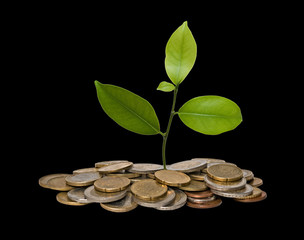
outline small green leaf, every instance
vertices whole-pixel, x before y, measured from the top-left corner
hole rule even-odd
[[[176,85],[178,85],[184,80],[191,70],[195,62],[197,54],[197,46],[194,38],[190,30],[187,25],[187,21],[185,21],[171,36],[166,46],[166,50],[165,67],[167,74],[172,82]]]
[[[133,93],[123,88],[117,86],[106,84],[102,84],[95,80],[96,91],[97,90],[98,99],[102,107],[106,114],[118,124],[124,128],[131,131],[139,134],[148,135],[154,135],[160,133],[161,135],[160,129],[159,122],[155,112],[152,106],[148,101]]]
[[[237,104],[230,100],[226,98],[218,96],[202,96],[191,99],[187,102],[179,109],[178,114],[181,120],[185,125],[194,130],[201,133],[209,135],[216,135],[228,131],[232,130],[238,126],[242,121],[242,117],[240,109]]]
[[[175,88],[175,86],[171,83],[164,81],[160,83],[157,89],[158,90],[166,92],[170,92],[174,90]]]

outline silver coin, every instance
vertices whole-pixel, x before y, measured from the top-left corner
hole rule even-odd
[[[109,193],[105,192],[96,191],[93,184],[93,186],[88,187],[84,192],[84,194],[88,201],[91,202],[104,203],[113,202],[122,199],[127,194],[127,190],[125,190],[117,192],[113,192]]]
[[[69,176],[68,175],[65,179],[68,185],[75,186],[88,186],[93,184],[97,179],[101,178],[100,174],[97,172],[88,172],[86,173],[82,173]]]
[[[128,169],[128,172],[135,173],[145,174],[154,173],[155,171],[162,170],[163,168],[163,166],[158,164],[144,163],[134,163],[130,169]]]
[[[85,168],[74,170],[73,173],[74,174],[86,173],[91,172],[97,172],[98,169],[94,167],[90,167],[92,168]]]
[[[71,190],[68,193],[67,191],[68,198],[72,200],[73,201],[81,203],[90,203],[86,197],[85,198],[84,192],[86,188],[80,187],[79,188],[75,188]]]
[[[175,191],[171,188],[168,187],[167,193],[163,196],[156,200],[143,200],[138,198],[134,196],[134,201],[139,205],[143,206],[144,207],[157,208],[170,204],[173,200],[174,202],[175,196]]]
[[[130,168],[134,164],[131,162],[122,162],[120,163],[116,163],[108,165],[98,168],[98,171],[101,173],[111,173],[118,172],[122,170],[124,170]]]
[[[187,196],[189,197],[187,198],[188,200],[189,201],[193,203],[202,204],[207,203],[207,202],[215,200],[217,198],[214,194],[213,196],[204,198],[195,198]]]
[[[191,159],[193,160],[188,160],[175,163],[167,166],[168,171],[169,170],[173,170],[182,172],[186,173],[199,171],[206,167],[207,165],[207,161],[202,159]]]
[[[162,210],[167,211],[174,210],[178,209],[182,207],[186,204],[187,200],[187,195],[182,191],[178,189],[175,189],[175,196],[174,200],[170,203],[164,206],[158,207],[155,208],[158,210]]]
[[[244,178],[240,179],[242,180],[228,182],[224,182],[216,181],[212,179],[206,175],[204,179],[207,186],[212,189],[220,191],[231,191],[235,190],[242,189],[245,187],[246,183],[246,179]]]
[[[204,160],[208,162],[206,163],[219,162],[217,163],[222,163],[227,162],[225,160],[212,158],[193,158],[190,160]]]
[[[253,193],[253,187],[250,185],[248,184],[247,183],[243,189],[241,189],[233,191],[220,191],[212,189],[210,190],[215,194],[223,197],[232,198],[240,198],[245,197]]]

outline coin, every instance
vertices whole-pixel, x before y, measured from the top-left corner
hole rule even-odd
[[[253,180],[252,180],[247,183],[254,187],[258,187],[262,185],[263,184],[263,180],[260,178],[254,177]]]
[[[225,163],[226,161],[221,159],[209,158],[193,158],[190,160],[204,160],[208,163],[218,162],[219,163]]]
[[[241,180],[226,182],[217,181],[213,179],[208,177],[208,175],[206,175],[205,178],[206,185],[210,188],[220,191],[229,191],[241,189],[245,187],[246,183],[246,179],[244,178],[241,179]]]
[[[128,172],[144,174],[154,173],[156,171],[163,169],[163,166],[158,164],[144,163],[134,163],[130,169],[128,169]]]
[[[245,197],[253,193],[253,187],[248,184],[247,183],[243,189],[242,189],[231,191],[220,191],[213,189],[211,189],[212,192],[217,195],[224,197],[230,198],[234,198]]]
[[[262,190],[256,187],[253,187],[253,191],[252,194],[249,195],[244,197],[240,197],[237,199],[248,199],[258,197],[262,194]]]
[[[84,192],[86,188],[82,187],[78,187],[80,188],[75,188],[71,190],[68,192],[67,193],[68,198],[72,200],[73,201],[81,203],[89,203],[88,199],[85,197]]]
[[[182,190],[189,191],[203,191],[207,189],[208,189],[208,188],[205,182],[198,181],[194,180],[192,180],[189,182],[191,183],[186,186],[180,187],[178,187]]]
[[[130,162],[127,160],[111,160],[109,161],[104,161],[95,163],[95,168],[99,168],[110,165],[120,163]]]
[[[129,186],[131,182],[130,179],[129,179],[125,177],[120,177],[106,176],[104,177],[99,179],[94,182],[94,186],[96,190],[103,192],[114,192],[121,191],[125,189]]]
[[[47,181],[48,188],[51,189],[61,191],[68,191],[72,189],[73,189],[73,187],[69,185],[67,185],[66,180],[65,181],[66,176],[59,176],[61,177],[56,177],[52,178]]]
[[[117,163],[108,165],[98,168],[98,171],[102,173],[111,173],[116,172],[130,168],[133,164],[132,162],[123,162],[121,163]]]
[[[130,179],[139,177],[142,176],[138,173],[134,173],[128,172],[130,173],[124,172],[126,173],[107,173],[106,176],[122,177],[125,177]]]
[[[216,199],[216,196],[214,195],[209,197],[203,198],[195,198],[189,197],[187,198],[189,202],[190,201],[192,203],[205,204],[203,203],[207,204],[205,203],[212,201]]]
[[[96,172],[99,170],[97,168],[93,167],[89,168],[85,168],[79,169],[73,171],[73,174],[88,173],[92,172]]]
[[[175,210],[182,207],[186,204],[187,198],[186,194],[182,191],[177,189],[174,189],[175,193],[175,197],[173,201],[170,203],[164,206],[158,207],[155,208],[158,210],[165,210],[163,211]]]
[[[164,206],[169,204],[174,200],[175,196],[175,192],[172,188],[168,188],[167,192],[162,196],[156,199],[152,200],[145,200],[135,197],[134,196],[134,201],[138,203],[140,205],[145,207],[156,208]]]
[[[210,197],[214,195],[210,190],[204,190],[206,191],[192,192],[185,191],[185,194],[190,197],[195,198],[205,198]]]
[[[206,173],[200,172],[200,171],[198,172],[194,172],[189,174],[190,178],[194,180],[203,181],[204,181],[204,176],[205,178]]]
[[[222,202],[221,198],[216,198],[215,200],[204,203],[203,204],[193,203],[189,201],[187,201],[187,206],[193,208],[201,209],[205,209],[214,208],[219,206],[223,203]]]
[[[117,192],[108,193],[104,192],[96,191],[93,185],[89,187],[84,191],[84,194],[86,198],[87,198],[89,202],[105,203],[112,202],[122,199],[127,194],[127,190],[125,190]]]
[[[257,197],[253,198],[243,199],[234,199],[235,201],[240,202],[248,203],[257,202],[264,200],[267,198],[267,193],[264,191],[262,191],[261,195]]]
[[[67,193],[68,192],[59,192],[56,196],[56,200],[61,203],[66,205],[75,206],[82,206],[87,204],[85,203],[81,203],[74,201],[72,201],[72,200],[68,198]]]
[[[97,179],[101,178],[100,174],[97,172],[84,172],[86,173],[74,174],[76,175],[67,176],[65,179],[68,185],[73,186],[88,186],[93,184]]]
[[[243,177],[245,177],[247,181],[249,181],[253,179],[254,177],[254,175],[252,171],[246,169],[242,169],[243,173]]]
[[[107,210],[113,212],[128,212],[134,209],[139,205],[134,201],[132,193],[128,192],[125,197],[120,200],[114,202],[106,203],[100,203],[101,207],[102,207]]]
[[[170,170],[178,171],[187,173],[190,172],[200,171],[202,169],[206,167],[207,163],[205,160],[197,159],[193,159],[195,160],[188,160],[175,163],[167,166],[167,169]]]
[[[224,163],[220,163],[207,168],[207,172],[208,176],[216,180],[221,181],[236,181],[242,178],[243,177],[243,173],[241,169],[236,166],[229,164]]]
[[[136,197],[145,200],[155,200],[161,197],[166,194],[167,190],[168,189],[166,185],[163,185],[152,179],[143,179],[143,180],[133,183],[130,190]]]
[[[185,186],[189,184],[191,180],[191,178],[187,175],[184,173],[176,171],[170,170],[160,170],[154,173],[155,177],[155,179],[159,182],[168,185],[168,186],[179,187]]]
[[[65,177],[70,175],[72,174],[58,173],[56,174],[51,174],[41,177],[38,182],[40,186],[46,188],[50,188],[48,184],[47,183],[50,179],[58,177]]]

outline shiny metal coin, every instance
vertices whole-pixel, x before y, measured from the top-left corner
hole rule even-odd
[[[139,205],[134,201],[132,193],[128,192],[125,197],[120,200],[114,202],[108,203],[100,203],[101,207],[109,211],[114,212],[120,213],[123,212],[128,212],[134,209]]]
[[[189,175],[192,180],[203,181],[204,181],[204,178],[206,175],[207,174],[200,171],[197,172],[189,173]]]
[[[68,192],[59,192],[56,196],[56,200],[60,203],[67,205],[74,206],[82,206],[88,204],[86,203],[80,203],[72,200],[68,198],[67,193]]]
[[[192,180],[189,182],[191,183],[186,186],[180,187],[178,187],[182,190],[187,191],[203,191],[208,189],[208,188],[205,182],[193,180]]]
[[[254,175],[252,171],[246,169],[242,169],[243,173],[243,177],[245,177],[247,181],[251,181],[254,177]]]
[[[253,187],[248,184],[247,183],[243,189],[241,189],[233,191],[220,191],[213,189],[210,190],[215,194],[223,197],[232,198],[240,198],[245,197],[253,193]]]
[[[169,188],[168,189],[166,193],[166,194],[159,198],[155,200],[143,200],[139,198],[135,197],[134,196],[134,201],[138,203],[137,204],[145,207],[156,208],[164,206],[169,204],[174,200],[175,196],[175,192],[173,189]]]
[[[263,180],[260,178],[255,177],[250,181],[247,183],[254,187],[258,187],[262,185],[263,185]]]
[[[122,199],[127,194],[127,190],[125,190],[118,192],[108,193],[104,192],[96,191],[93,185],[89,187],[84,191],[84,194],[88,201],[89,202],[105,203],[112,202]]]
[[[78,169],[73,171],[73,174],[88,173],[94,172],[98,172],[98,169],[94,167],[90,167],[92,168],[86,168]]]
[[[195,159],[193,160],[188,160],[175,163],[167,166],[168,171],[169,170],[172,170],[187,173],[192,172],[199,171],[207,166],[207,161],[200,159]]]
[[[130,189],[134,196],[140,199],[147,200],[156,200],[160,198],[166,194],[168,189],[169,188],[165,185],[163,185],[152,179],[144,179],[137,182],[133,183]]]
[[[120,177],[106,176],[104,177],[99,179],[94,182],[94,186],[96,190],[103,192],[116,192],[121,191],[125,189],[129,186],[131,182],[130,179],[129,179],[125,177]]]
[[[186,185],[190,184],[191,178],[187,175],[185,173],[172,170],[160,170],[156,172],[155,172],[154,176],[157,181],[163,184],[165,184],[169,186],[178,187],[186,186]]]
[[[240,202],[248,203],[259,202],[265,200],[267,197],[267,193],[264,191],[262,191],[261,195],[257,197],[245,199],[234,199],[235,201]]]
[[[71,190],[68,192],[67,193],[68,198],[72,200],[73,201],[81,203],[90,203],[86,197],[85,198],[84,191],[87,189],[83,187],[78,187],[80,188],[75,188]]]
[[[98,171],[101,173],[109,173],[118,172],[122,170],[130,169],[133,164],[132,162],[120,162],[122,163],[117,163],[108,165],[98,168]]]
[[[188,197],[197,198],[205,198],[210,197],[214,195],[210,190],[204,190],[206,191],[195,192],[191,192],[185,191],[185,193]]]
[[[128,172],[135,173],[145,174],[154,173],[156,171],[163,169],[163,166],[158,164],[144,163],[134,163],[130,169],[128,169]]]
[[[187,201],[187,206],[192,208],[201,209],[205,209],[214,208],[219,206],[223,203],[222,202],[221,198],[216,198],[215,200],[207,202],[201,204],[197,203],[193,203],[189,201]]]
[[[59,191],[68,191],[72,189],[73,189],[73,187],[67,184],[66,179],[65,181],[66,176],[61,176],[59,177],[55,177],[48,180],[47,183],[48,188],[51,189]]]
[[[224,163],[220,163],[207,168],[207,175],[213,179],[220,181],[235,181],[239,180],[243,177],[243,173],[241,169],[236,166],[229,164]]]
[[[193,203],[202,204],[215,200],[217,197],[214,195],[209,197],[203,198],[193,198],[188,196],[188,201],[192,202]]]
[[[231,191],[241,189],[245,187],[246,183],[246,179],[245,178],[241,178],[243,179],[237,181],[233,181],[227,182],[217,181],[211,178],[207,175],[205,177],[205,182],[208,187],[215,190],[222,191]]]
[[[120,163],[130,162],[127,160],[111,160],[109,161],[104,161],[95,163],[95,168],[99,168],[110,165]]]
[[[73,186],[79,187],[82,186],[88,186],[93,184],[96,180],[101,178],[100,174],[97,172],[85,172],[87,173],[82,173],[69,176],[68,175],[65,179],[68,185]]]
[[[174,210],[178,209],[182,207],[186,204],[187,200],[187,196],[183,191],[176,189],[174,189],[175,193],[175,197],[173,201],[170,203],[164,206],[158,207],[156,207],[157,210],[161,210],[166,211]]]

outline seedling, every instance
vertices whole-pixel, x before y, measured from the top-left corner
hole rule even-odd
[[[224,97],[212,95],[196,97],[188,101],[176,112],[175,107],[179,86],[185,79],[194,65],[197,54],[197,46],[194,38],[187,24],[186,20],[171,36],[166,46],[165,68],[168,76],[172,83],[164,81],[160,83],[157,89],[164,92],[173,92],[173,102],[167,127],[165,132],[161,132],[158,118],[151,104],[143,98],[123,88],[116,86],[102,83],[95,81],[98,99],[105,113],[119,125],[124,128],[135,133],[145,135],[154,135],[159,134],[163,137],[162,154],[163,167],[166,169],[166,145],[172,122],[174,116],[178,115],[181,121],[188,127],[195,131],[208,135],[217,135],[235,129],[242,121],[242,117],[240,109],[236,103]]]

